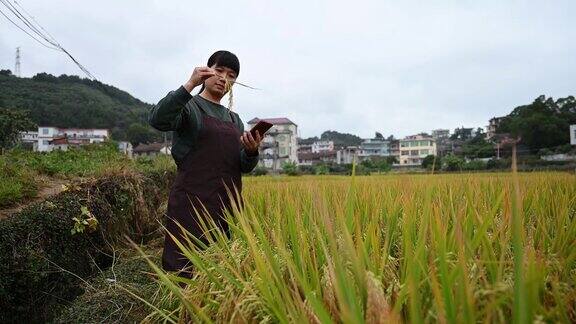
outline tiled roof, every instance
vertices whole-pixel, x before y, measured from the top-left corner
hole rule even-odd
[[[135,149],[134,147],[133,152],[137,153],[142,152],[158,152],[165,147],[163,143],[151,143],[149,144],[139,144]]]
[[[266,119],[253,118],[252,120],[248,121],[248,124],[255,124],[259,121],[262,120],[270,123],[274,125],[288,124],[292,124],[297,125],[287,118],[283,117],[279,117],[281,118],[264,118]]]
[[[49,141],[49,143],[53,145],[57,145],[68,144],[68,139],[65,137],[58,137]]]

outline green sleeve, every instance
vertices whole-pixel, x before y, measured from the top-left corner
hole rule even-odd
[[[189,114],[187,112],[186,105],[192,97],[188,91],[181,85],[177,90],[171,91],[152,108],[149,113],[148,120],[149,124],[156,129],[162,131],[175,131],[179,129]]]

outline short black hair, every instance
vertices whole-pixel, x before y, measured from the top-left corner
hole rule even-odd
[[[228,51],[224,50],[219,50],[211,55],[208,61],[208,67],[211,67],[215,65],[221,67],[225,67],[229,68],[235,72],[238,77],[240,70],[240,63],[236,55]]]

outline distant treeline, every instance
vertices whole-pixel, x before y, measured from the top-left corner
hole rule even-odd
[[[148,126],[147,117],[148,111],[152,105],[144,102],[117,88],[98,81],[67,75],[56,76],[45,73],[40,73],[30,78],[20,78],[13,76],[9,70],[0,70],[0,107],[27,111],[31,120],[40,126],[74,127],[87,128],[108,128],[114,140],[128,140],[135,144],[142,142],[150,142],[162,139],[162,134]]]

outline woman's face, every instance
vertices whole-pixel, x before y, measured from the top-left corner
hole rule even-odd
[[[216,65],[211,67],[216,71],[216,76],[211,77],[205,80],[205,88],[209,91],[214,95],[222,97],[227,93],[226,84],[226,78],[230,82],[234,82],[237,76],[234,70],[227,67],[217,66]]]

